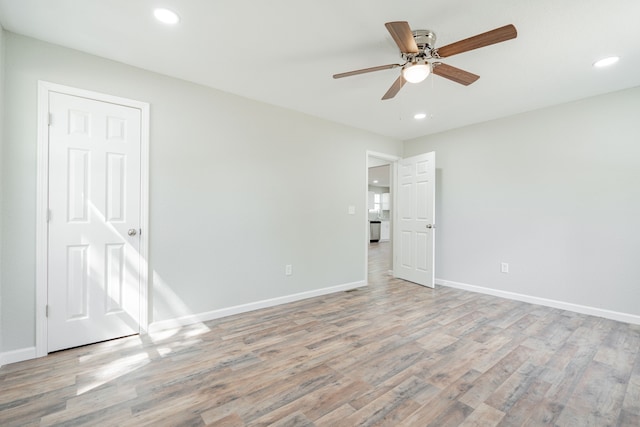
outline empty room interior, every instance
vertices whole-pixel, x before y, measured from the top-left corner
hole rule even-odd
[[[640,2],[628,0],[510,1],[248,1],[0,0],[0,426],[202,426],[606,426],[640,426],[640,25]]]

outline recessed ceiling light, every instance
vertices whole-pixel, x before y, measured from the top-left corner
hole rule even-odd
[[[374,185],[376,183],[378,183],[378,180],[373,180]]]
[[[419,120],[423,119],[427,117],[427,114],[425,113],[418,113],[414,115],[414,119]]]
[[[173,25],[178,23],[180,19],[178,15],[174,12],[168,9],[160,8],[154,10],[154,15],[157,20],[163,23]]]
[[[609,66],[618,62],[620,58],[617,56],[611,56],[599,60],[593,63],[593,66],[599,68]]]

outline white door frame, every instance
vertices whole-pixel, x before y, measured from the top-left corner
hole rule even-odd
[[[48,127],[49,123],[49,93],[54,92],[135,108],[141,110],[141,190],[140,247],[139,252],[141,257],[140,270],[140,326],[141,332],[146,332],[148,327],[148,260],[149,176],[149,104],[133,100],[61,85],[44,81],[38,81],[38,126],[37,149],[37,194],[36,217],[36,348],[36,357],[41,357],[47,355],[47,318],[46,313],[48,282],[48,209],[49,167],[48,163],[49,153]]]
[[[368,236],[370,224],[369,225],[368,198],[368,184],[369,158],[371,157],[391,162],[390,163],[390,174],[392,193],[392,205],[395,209],[392,209],[392,223],[395,223],[396,219],[396,204],[397,186],[396,173],[397,163],[401,158],[401,157],[384,153],[369,151],[366,152],[365,173],[365,218],[365,236]],[[364,281],[368,284],[368,261],[369,239],[365,238],[364,242],[365,258],[365,266],[364,270],[365,274]],[[394,271],[395,255],[392,259],[392,263],[391,270]],[[392,232],[392,240],[396,238]]]

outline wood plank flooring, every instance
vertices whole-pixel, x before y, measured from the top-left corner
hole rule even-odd
[[[152,335],[134,336],[55,353],[43,358],[0,367],[0,426],[348,426],[640,426],[640,327],[604,319],[442,287],[433,290],[391,278],[388,272],[388,242],[370,245],[370,286],[356,290],[315,298]]]

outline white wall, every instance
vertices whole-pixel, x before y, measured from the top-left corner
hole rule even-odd
[[[2,219],[3,193],[4,171],[3,163],[4,119],[4,110],[3,106],[4,94],[4,77],[5,61],[4,50],[5,42],[4,44],[5,33],[1,25],[0,28],[0,242],[3,242],[2,233]],[[3,289],[2,248],[2,244],[0,244],[0,354],[3,347],[3,336],[1,324],[4,324],[3,317],[2,303],[3,299]],[[0,357],[0,366],[3,363]]]
[[[5,169],[3,216],[3,351],[34,346],[36,120],[38,79],[151,103],[150,184],[150,272],[153,322],[365,280],[363,243],[366,239],[364,223],[366,150],[399,155],[402,146],[394,140],[293,112],[6,32],[6,90]],[[293,264],[293,277],[284,277],[284,264]],[[348,205],[356,206],[356,215],[347,215]]]
[[[437,160],[437,206],[436,277],[442,280],[632,315],[640,315],[640,87],[404,142],[404,156],[436,150]],[[507,275],[500,272],[500,262],[509,262],[510,271]]]

